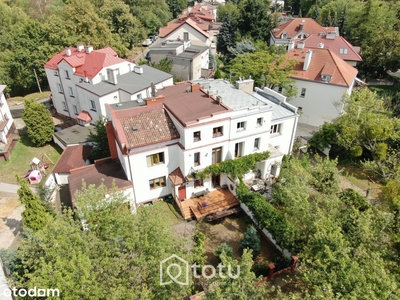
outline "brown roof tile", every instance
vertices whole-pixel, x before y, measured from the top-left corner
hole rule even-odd
[[[62,153],[58,161],[53,170],[53,173],[69,173],[71,169],[72,169],[84,166],[86,161],[87,160],[93,146],[81,145],[75,146],[70,146],[65,149]]]
[[[328,83],[346,86],[350,86],[358,73],[357,69],[351,66],[329,49],[319,48],[312,48],[313,53],[310,65],[307,71],[303,71],[303,69],[306,51],[310,49],[306,48],[304,49],[293,49],[286,54],[289,59],[293,59],[299,62],[293,69],[294,71],[290,77],[307,80],[322,82],[321,75],[323,70],[332,74],[332,80]]]
[[[94,164],[80,168],[75,169],[71,170],[71,173],[69,177],[69,186],[71,197],[73,200],[76,191],[82,189],[82,180],[84,180],[87,185],[93,184],[98,187],[103,181],[107,188],[111,189],[113,186],[113,182],[115,182],[116,187],[122,190],[127,188],[132,187],[132,183],[128,180],[122,167],[119,161],[108,158],[97,161]]]
[[[161,37],[165,37],[167,36],[181,26],[185,24],[187,24],[202,34],[207,37],[209,37],[209,33],[205,31],[201,28],[199,27],[197,22],[194,20],[190,18],[186,18],[184,21],[180,21],[176,22],[177,21],[172,21],[167,24],[167,26],[160,28],[159,32],[159,36]],[[208,29],[208,24],[207,27]]]
[[[185,178],[180,168],[179,167],[177,168],[169,174],[169,177],[171,181],[174,185],[180,185],[185,182]]]
[[[310,35],[315,34],[322,32],[326,33],[330,31],[334,31],[336,28],[328,27],[323,27],[316,22],[316,21],[311,18],[297,18],[290,21],[279,26],[272,30],[273,35],[277,38],[281,38],[281,36],[284,32],[287,33],[289,38],[292,38],[300,32],[301,30],[305,32]],[[301,29],[299,24],[303,24]]]

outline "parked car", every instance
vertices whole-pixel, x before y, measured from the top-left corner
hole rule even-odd
[[[150,35],[149,38],[152,42],[155,42],[158,38],[160,36],[156,35]]]
[[[55,125],[54,128],[54,132],[58,132],[64,129],[64,127],[60,125]]]
[[[143,40],[142,46],[146,46],[146,47],[152,44],[153,41],[149,38],[147,39],[144,41]]]

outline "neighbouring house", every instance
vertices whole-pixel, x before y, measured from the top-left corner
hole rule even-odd
[[[46,74],[52,94],[53,105],[57,113],[76,120],[79,125],[85,126],[98,120],[105,115],[104,104],[109,103],[119,103],[133,101],[150,96],[149,92],[153,86],[158,89],[173,84],[172,75],[148,66],[138,66],[131,62],[118,57],[116,52],[111,47],[95,50],[89,45],[85,47],[79,43],[76,48],[69,47],[52,57],[44,66]]]
[[[68,178],[72,169],[79,168],[89,164],[90,163],[88,159],[90,153],[93,146],[83,145],[77,145],[75,146],[71,146],[66,148],[61,155],[53,170],[53,174],[58,185],[63,185],[68,184]]]
[[[338,35],[334,32],[330,32],[326,34],[323,33],[311,35],[303,41],[297,43],[297,48],[324,48],[329,49],[340,57],[350,65],[355,67],[357,63],[362,61],[362,58],[359,53],[360,51],[360,47],[356,47],[351,45],[346,39]]]
[[[8,104],[5,97],[4,92],[6,85],[0,85],[0,161],[8,161],[10,158],[16,144],[17,144],[19,137],[13,118],[10,112]]]
[[[212,3],[200,2],[201,3],[197,3],[192,7],[188,7],[187,9],[183,10],[182,15],[179,16],[179,19],[186,18],[184,17],[194,18],[198,19],[205,23],[208,23],[215,22],[217,15],[217,5],[213,5]]]
[[[167,87],[146,100],[146,106],[136,107],[131,102],[120,104],[106,104],[108,122],[106,126],[110,146],[111,158],[119,161],[126,178],[133,182],[132,193],[134,205],[139,205],[171,194],[180,207],[185,219],[197,216],[195,206],[185,211],[184,207],[191,197],[212,193],[217,197],[225,198],[229,196],[229,205],[239,205],[234,196],[235,179],[223,174],[204,179],[196,178],[196,173],[213,164],[258,152],[270,151],[270,158],[257,164],[258,172],[246,174],[246,179],[255,177],[268,178],[279,175],[279,168],[283,155],[291,152],[293,145],[298,116],[296,107],[286,103],[286,98],[278,93],[268,89],[254,91],[254,80],[239,80],[235,86],[224,80],[199,80]]]
[[[209,66],[209,54],[210,48],[205,46],[191,45],[191,41],[177,41],[165,40],[156,42],[151,46],[149,47],[150,51],[146,58],[153,63],[158,63],[163,59],[167,58],[172,61],[173,64],[171,74],[183,80],[194,80],[202,78],[209,77],[210,73]]]
[[[324,27],[320,25],[314,20],[311,18],[295,18],[271,30],[270,37],[270,45],[281,45],[285,46],[288,51],[294,48],[296,43],[305,39],[314,34],[326,34],[333,32],[339,37],[339,31],[337,27]]]
[[[343,110],[343,103],[340,101],[345,94],[351,95],[356,80],[357,70],[346,62],[330,49],[322,48],[296,48],[286,53],[287,58],[297,60],[298,64],[294,68],[291,76],[295,81],[295,85],[297,88],[297,94],[290,103],[298,107],[300,115],[299,123],[302,123],[314,126],[319,126],[326,122],[330,122],[341,114]]]

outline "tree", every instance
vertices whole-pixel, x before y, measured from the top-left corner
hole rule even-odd
[[[89,137],[94,143],[93,149],[92,150],[88,158],[92,161],[103,158],[109,157],[110,155],[109,141],[108,140],[106,128],[105,123],[106,125],[106,120],[107,119],[104,118],[97,120],[94,125],[94,131],[90,130]]]
[[[223,252],[226,256],[233,258],[234,257],[233,253],[233,249],[225,243],[224,243],[220,245],[214,253],[214,255],[218,257],[220,259]]]
[[[217,21],[221,21],[221,22],[225,23],[225,20],[230,20],[234,22],[235,23],[237,23],[239,16],[240,13],[237,5],[233,3],[227,1],[225,5],[221,5],[218,7],[217,14]]]
[[[46,209],[42,201],[38,196],[34,194],[30,188],[27,180],[17,176],[17,182],[21,187],[17,190],[20,202],[25,205],[25,209],[22,213],[22,218],[24,227],[33,231],[36,232],[44,228],[51,220],[51,215],[46,212]]]
[[[276,50],[271,47],[267,50],[262,50],[251,53],[238,54],[236,58],[231,61],[230,65],[232,74],[237,78],[240,76],[247,78],[250,76],[254,79],[257,86],[266,86],[272,89],[280,87],[284,90],[283,94],[289,98],[296,94],[296,90],[292,87],[294,80],[290,77],[290,73],[293,67],[296,63],[296,61],[287,59],[285,55],[281,55],[275,52]]]
[[[250,225],[247,229],[245,234],[243,238],[240,242],[240,247],[242,250],[248,248],[248,249],[252,249],[253,259],[259,254],[260,250],[260,239],[258,235],[257,231],[254,226]]]
[[[173,64],[173,61],[166,57],[167,58],[162,59],[157,63],[153,62],[152,64],[151,62],[152,67],[153,67],[159,70],[163,71],[167,73],[171,73]]]
[[[238,28],[242,35],[243,36],[248,35],[252,37],[253,39],[258,40],[268,41],[269,39],[270,30],[272,29],[272,24],[270,16],[270,1],[266,0],[243,0],[238,3],[240,14],[238,21]]]
[[[187,5],[187,1],[185,0],[166,0],[167,3],[170,11],[172,13],[172,17],[175,18],[179,16]]]
[[[108,189],[102,184],[98,186],[84,184],[81,190],[76,193],[75,197],[77,208],[76,212],[67,211],[61,216],[57,216],[54,222],[23,241],[18,251],[18,256],[21,260],[24,271],[18,278],[17,285],[29,288],[36,286],[58,288],[63,298],[68,299],[85,299],[89,298],[100,299],[109,294],[116,299],[159,299],[182,298],[189,294],[192,285],[184,286],[178,284],[160,285],[160,262],[173,254],[177,255],[191,262],[191,256],[189,247],[190,243],[181,237],[177,238],[172,234],[159,210],[155,207],[138,207],[137,214],[132,215],[126,196],[114,188]],[[82,230],[82,221],[87,222],[89,230]]]
[[[344,114],[339,117],[334,121],[338,128],[338,144],[346,148],[355,156],[360,156],[364,150],[369,151],[372,156],[377,172],[384,178],[390,177],[394,175],[392,170],[384,164],[388,159],[388,140],[400,140],[400,120],[391,116],[389,111],[386,110],[382,99],[378,98],[376,94],[366,89],[359,89],[354,91],[350,97],[345,96],[343,100],[344,104]]]
[[[221,27],[217,37],[217,49],[218,51],[223,53],[224,54],[227,52],[228,48],[234,46],[236,42],[236,29],[237,31],[236,23],[232,17],[228,16],[227,15],[224,19]]]
[[[43,104],[37,103],[31,99],[26,99],[24,105],[24,111],[22,115],[22,118],[25,123],[28,136],[34,145],[40,147],[51,141],[54,133],[54,123],[52,119],[51,115],[47,108]]]

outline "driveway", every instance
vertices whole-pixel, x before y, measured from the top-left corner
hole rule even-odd
[[[16,249],[19,244],[19,235],[21,231],[22,227],[22,219],[21,214],[24,209],[24,207],[19,200],[18,195],[12,193],[0,191],[0,248],[12,248]]]

